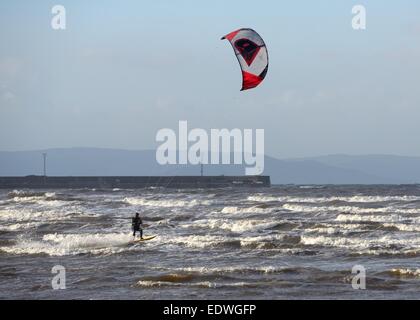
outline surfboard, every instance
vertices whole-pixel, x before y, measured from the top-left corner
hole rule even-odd
[[[143,239],[137,238],[132,241],[133,243],[137,243],[146,241],[154,239],[156,236],[157,235],[152,235],[154,236],[143,237]]]

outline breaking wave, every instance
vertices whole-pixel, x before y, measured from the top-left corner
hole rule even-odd
[[[420,269],[406,269],[400,268],[402,269],[393,269],[390,271],[393,275],[409,277],[418,278],[420,278]]]
[[[281,208],[291,211],[307,213],[333,212],[354,213],[390,213],[413,214],[420,214],[420,209],[415,208],[399,208],[389,207],[371,208],[367,208],[355,206],[310,206],[290,204],[284,204]]]
[[[193,223],[186,223],[181,226],[181,228],[187,228],[185,229],[194,228],[215,229],[219,229],[237,233],[241,233],[251,231],[255,231],[262,230],[275,227],[280,223],[277,221],[270,221],[258,219],[239,220],[225,219],[206,219],[204,220],[197,220]]]
[[[262,202],[280,202],[303,203],[320,203],[337,202],[362,203],[394,202],[398,201],[405,202],[420,201],[420,196],[366,196],[362,195],[356,196],[339,197],[335,196],[327,197],[300,197],[288,196],[278,197],[262,195],[255,195],[253,196],[248,196],[247,199],[249,201]]]
[[[29,240],[21,238],[14,246],[0,247],[0,251],[6,252],[12,254],[29,254],[33,255],[40,254],[44,254],[52,256],[59,256],[80,254],[85,253],[100,254],[113,253],[122,251],[125,248],[117,248],[119,247],[128,245],[132,240],[132,236],[126,233],[124,234],[117,234],[45,234],[41,240]]]
[[[221,213],[231,214],[235,214],[254,213],[269,213],[279,210],[275,208],[263,208],[256,206],[248,207],[240,208],[242,207],[232,206],[227,206],[222,209]]]
[[[301,235],[301,244],[308,246],[323,246],[341,248],[350,250],[356,253],[361,253],[379,254],[383,253],[394,254],[417,254],[420,250],[420,237],[410,238],[400,238],[389,236],[385,236],[374,238],[355,238],[343,237],[319,236]]]
[[[160,200],[156,200],[134,197],[127,197],[123,199],[127,203],[131,205],[144,206],[163,207],[167,208],[174,207],[192,207],[200,205],[207,205],[212,202],[209,200],[203,200],[193,199],[189,201],[185,200],[164,199]]]

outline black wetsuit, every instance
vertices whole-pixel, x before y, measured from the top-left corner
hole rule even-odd
[[[132,217],[132,222],[133,236],[135,236],[137,231],[141,232],[140,233],[140,237],[143,238],[143,231],[141,227],[142,221],[143,220],[139,217],[134,217],[133,219]]]

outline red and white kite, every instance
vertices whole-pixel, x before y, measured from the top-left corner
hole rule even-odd
[[[243,28],[232,32],[222,38],[221,40],[227,39],[231,44],[241,67],[243,78],[243,82],[241,91],[257,87],[262,82],[266,75],[268,70],[268,54],[266,46],[263,40],[258,33],[251,29],[247,28]]]

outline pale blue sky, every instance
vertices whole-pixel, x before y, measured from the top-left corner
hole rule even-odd
[[[178,120],[188,120],[190,127],[213,128],[265,128],[266,153],[279,157],[290,157],[342,153],[355,154],[380,153],[406,155],[420,155],[420,90],[420,1],[312,1],[127,1],[79,0],[53,1],[9,0],[0,3],[0,150],[20,150],[59,147],[103,147],[137,149],[154,149],[156,130],[166,127],[177,129]],[[240,27],[251,27],[263,35],[269,51],[270,67],[265,83],[253,90],[240,93],[241,77],[238,65],[229,44],[219,37]],[[51,9],[54,4],[63,4],[67,11],[67,31],[55,31],[50,28]],[[356,4],[364,4],[367,10],[367,31],[354,31],[351,27],[351,7]]]

